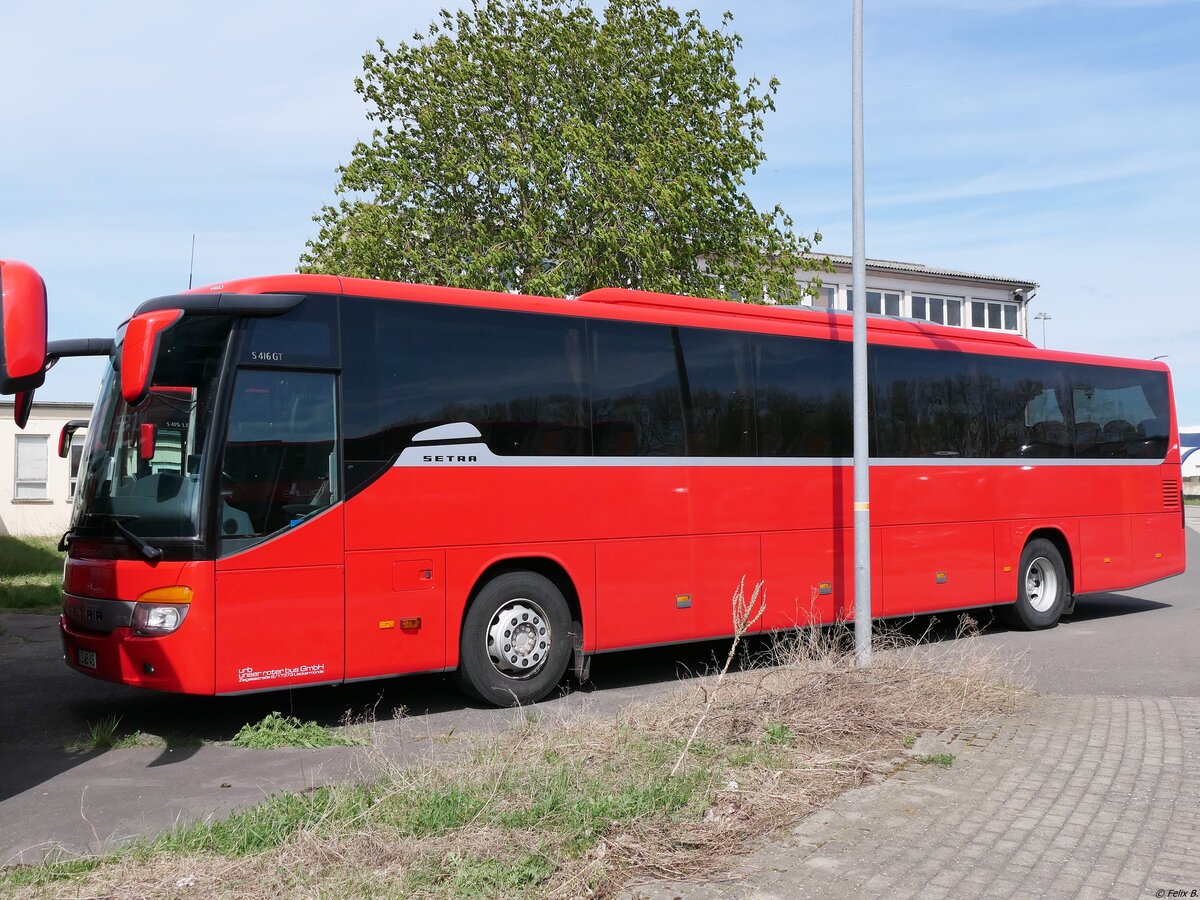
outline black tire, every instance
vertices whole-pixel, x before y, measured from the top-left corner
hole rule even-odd
[[[548,578],[532,572],[518,571],[499,575],[483,587],[471,605],[463,621],[457,677],[461,688],[472,697],[495,706],[512,706],[536,702],[549,695],[561,681],[571,658],[573,640],[570,611],[561,592]],[[518,639],[506,645],[508,652],[503,662],[493,657],[489,650],[493,630],[504,640],[505,635]],[[511,612],[511,621],[504,622],[500,614],[504,610]],[[497,655],[506,648],[498,646]]]
[[[1057,625],[1070,600],[1070,584],[1064,562],[1058,548],[1049,540],[1038,538],[1028,542],[1022,553],[1017,573],[1017,599],[1015,603],[1000,608],[1003,619],[1012,627],[1028,630],[1048,629]]]

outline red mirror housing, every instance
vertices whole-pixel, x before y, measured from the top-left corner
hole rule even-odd
[[[45,375],[47,338],[47,314],[45,285],[40,275],[31,267],[24,263],[12,260],[0,260],[0,394],[14,394],[24,391],[31,392],[43,383]]]
[[[131,319],[126,327],[121,354],[121,388],[123,399],[133,407],[138,404],[148,395],[161,333],[176,323],[183,315],[183,309],[166,309],[144,313]]]
[[[156,429],[154,424],[150,423],[144,423],[140,425],[139,434],[139,442],[138,447],[140,460],[147,461],[153,459],[155,453],[156,435]]]
[[[17,392],[14,398],[14,405],[13,416],[17,429],[24,429],[27,423],[31,411],[34,394],[33,390]]]

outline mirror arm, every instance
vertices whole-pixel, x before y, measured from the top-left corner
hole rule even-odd
[[[72,357],[101,356],[107,356],[112,353],[114,342],[112,338],[84,338],[51,341],[47,343],[47,362],[51,364],[61,358]]]

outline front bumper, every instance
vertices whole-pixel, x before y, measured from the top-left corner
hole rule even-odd
[[[201,694],[213,694],[211,647],[207,661],[197,660],[190,666],[187,661],[186,626],[174,634],[162,637],[134,637],[128,627],[120,627],[107,634],[77,630],[64,616],[60,616],[60,633],[66,662],[74,670],[97,679],[160,691]],[[80,660],[94,661],[95,666],[84,665]]]

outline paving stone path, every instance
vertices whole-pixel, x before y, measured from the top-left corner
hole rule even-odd
[[[1138,698],[1041,695],[1019,714],[990,726],[940,735],[944,748],[919,747],[923,753],[948,752],[956,758],[949,769],[912,761],[885,782],[851,792],[763,845],[723,882],[703,885],[661,884],[637,886],[626,897],[665,900],[804,898],[1089,897],[1124,898],[1200,896],[1200,698]]]

